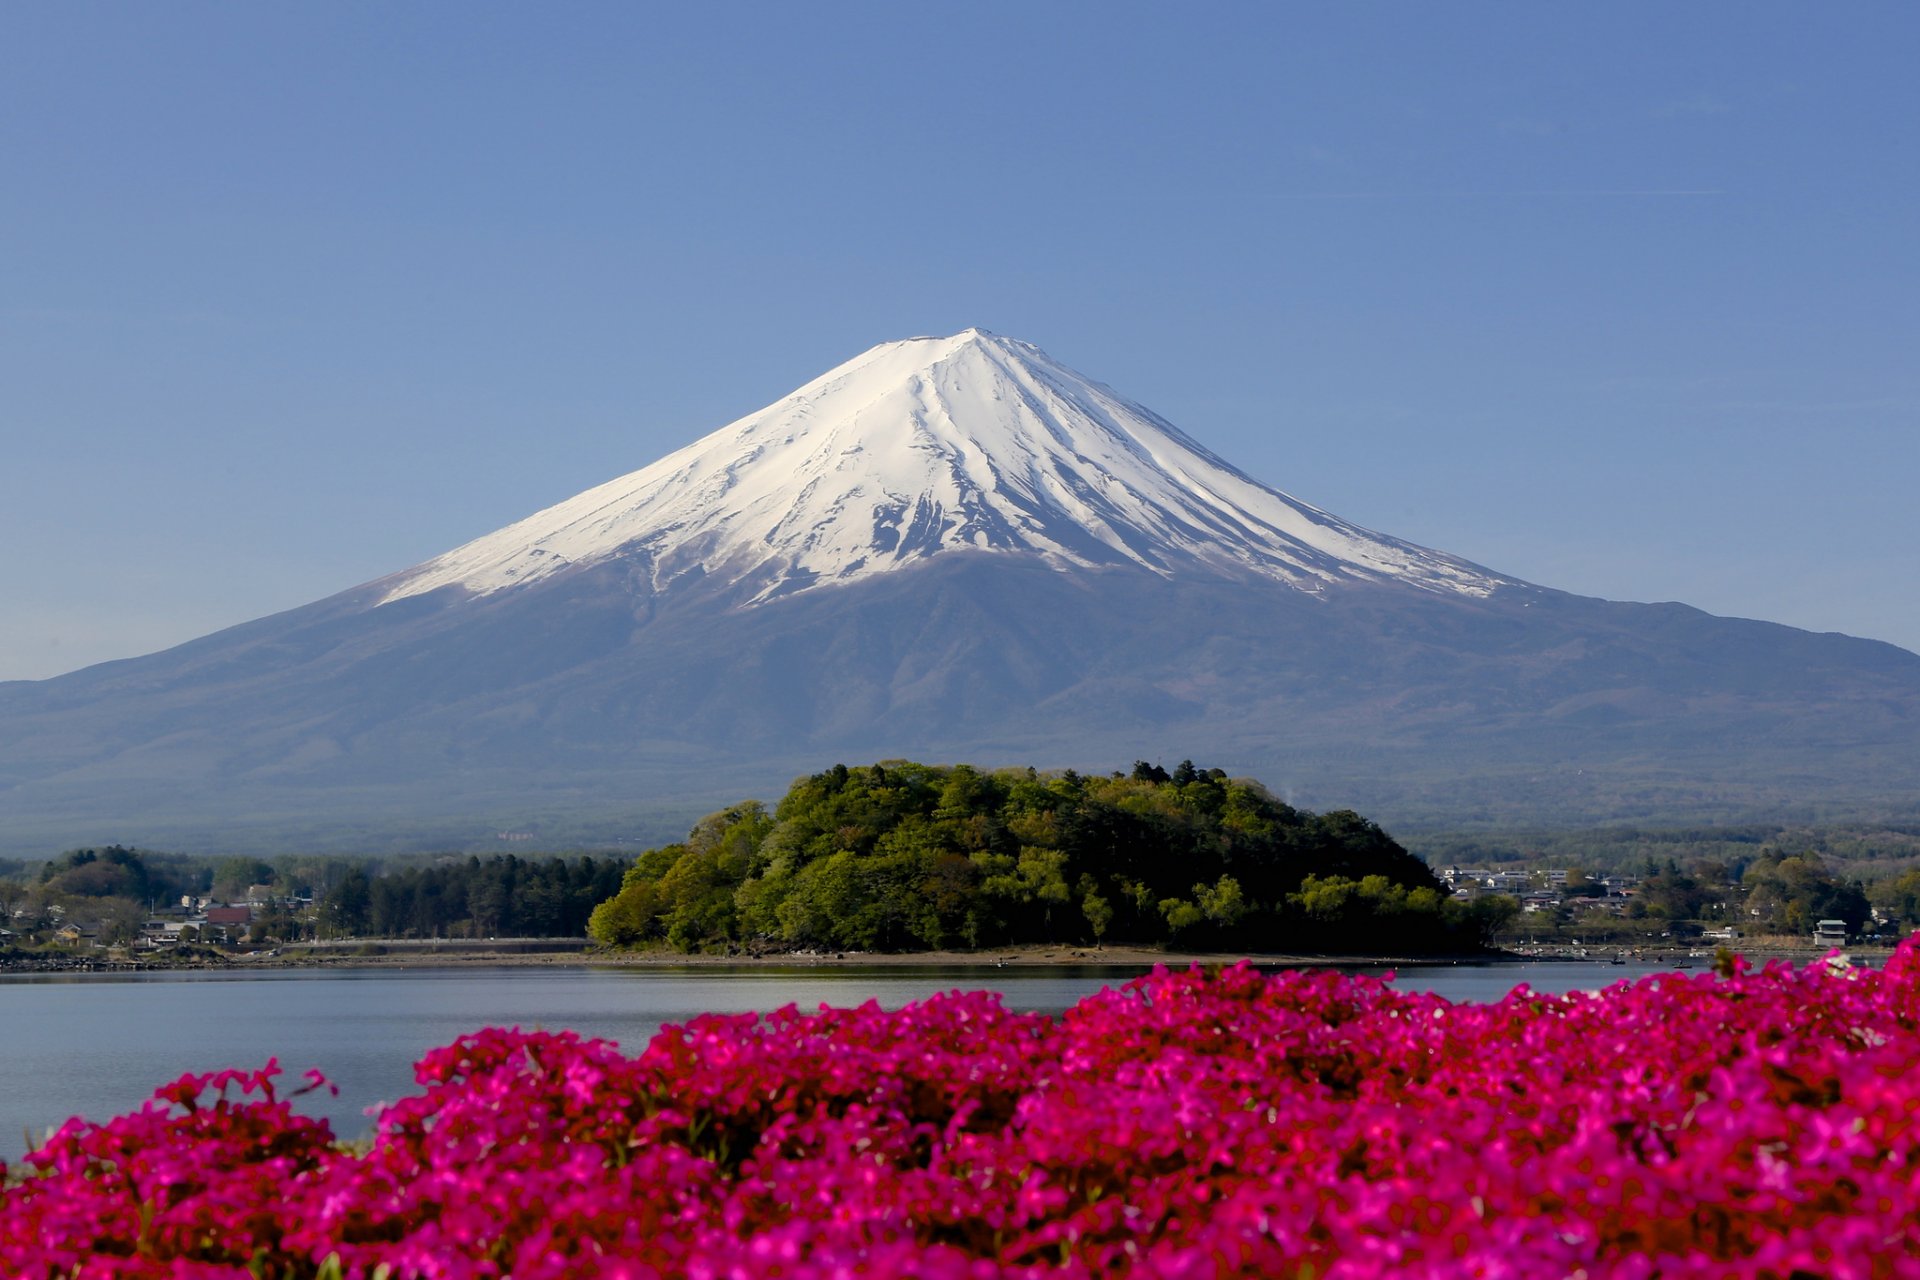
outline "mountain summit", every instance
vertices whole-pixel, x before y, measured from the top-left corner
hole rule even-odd
[[[496,848],[500,835],[552,844],[672,837],[693,817],[831,763],[896,758],[1098,769],[1186,757],[1267,780],[1311,808],[1355,806],[1389,823],[1649,821],[1909,808],[1920,789],[1920,657],[1886,644],[1704,614],[1680,604],[1608,603],[1529,584],[1349,523],[1250,478],[1156,415],[1020,342],[977,330],[883,344],[674,454],[413,568],[156,654],[0,688],[0,855],[114,841],[211,849]]]
[[[1132,566],[1166,577],[1183,573],[1270,580],[1313,593],[1339,581],[1391,580],[1427,590],[1482,596],[1511,581],[1447,555],[1360,528],[1248,477],[1148,410],[1047,357],[1037,346],[975,328],[952,336],[915,338],[877,345],[781,399],[642,469],[599,486],[388,580],[382,603],[454,586],[483,595],[618,558],[635,566],[645,587],[662,594],[680,585],[741,589],[751,601],[866,578],[950,552],[1025,553],[1061,570]]]

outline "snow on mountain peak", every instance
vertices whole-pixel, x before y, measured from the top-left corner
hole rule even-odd
[[[1189,573],[1268,579],[1315,592],[1339,580],[1395,579],[1427,589],[1483,596],[1509,581],[1463,561],[1354,526],[1246,476],[1149,411],[1061,365],[1031,344],[974,327],[950,336],[913,338],[877,345],[765,407],[655,462],[394,576],[382,603],[454,585],[484,595],[620,557],[665,592],[680,580],[744,587],[753,600],[865,578],[948,552],[1027,554],[1060,568],[1134,565],[1165,576]]]

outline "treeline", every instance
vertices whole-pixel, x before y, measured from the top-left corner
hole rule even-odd
[[[760,802],[744,802],[701,819],[685,841],[642,853],[588,924],[593,938],[614,946],[664,945],[686,951],[795,948],[877,951],[987,947],[1024,943],[1133,943],[1257,951],[1430,952],[1473,950],[1513,912],[1511,899],[1455,904],[1430,870],[1373,823],[1348,810],[1316,814],[1286,806],[1259,784],[1184,761],[1173,771],[1141,762],[1127,775],[1087,776],[892,761],[865,767],[840,766],[798,781],[770,814]]]
[[[1744,924],[1749,931],[1772,931],[1792,935],[1809,934],[1820,919],[1842,919],[1853,935],[1868,928],[1873,910],[1865,886],[1857,880],[1845,880],[1831,873],[1819,856],[1767,854],[1734,867],[1709,859],[1685,868],[1673,860],[1643,877],[1636,896],[1637,915],[1671,922],[1720,919]]]
[[[505,855],[446,859],[382,871],[370,864],[351,864],[317,900],[316,927],[322,936],[447,938],[583,936],[596,905],[619,890],[625,868],[622,859],[592,857],[529,859]]]
[[[271,860],[232,856],[212,858],[113,845],[70,850],[42,864],[15,863],[0,879],[0,924],[19,946],[46,941],[62,921],[87,925],[106,944],[138,939],[143,923],[154,916],[178,918],[186,914],[180,900],[223,902],[255,900],[254,935],[286,943],[322,937],[582,937],[593,908],[618,890],[628,859],[619,856],[525,857],[513,855],[411,855],[392,861],[295,854]]]
[[[1591,828],[1429,833],[1407,842],[1433,866],[1482,866],[1498,869],[1579,868],[1591,875],[1623,874],[1650,875],[1669,864],[1698,869],[1738,885],[1750,869],[1791,857],[1814,860],[1835,877],[1868,885],[1900,876],[1920,863],[1920,825],[1890,822],[1854,824],[1811,825],[1771,823],[1720,826]]]
[[[187,894],[206,894],[214,880],[217,864],[180,854],[116,845],[72,849],[43,864],[30,880],[24,876],[21,882],[36,884],[44,893],[75,898],[124,898],[145,904],[169,902]],[[255,865],[246,860],[249,870]]]

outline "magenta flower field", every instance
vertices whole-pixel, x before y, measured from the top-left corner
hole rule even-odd
[[[840,1277],[1161,1276],[1920,1277],[1920,950],[1909,940],[1880,972],[1828,964],[1652,978],[1593,994],[1545,997],[1520,988],[1496,1005],[1462,1005],[1331,972],[1160,971],[1052,1017],[1008,1013],[991,994],[949,994],[892,1013],[876,1007],[707,1018],[661,1032],[637,1058],[571,1035],[486,1030],[431,1053],[418,1067],[419,1092],[385,1109],[371,1142],[348,1147],[275,1094],[275,1069],[186,1077],[140,1111],[99,1125],[72,1120],[9,1176],[0,1204],[0,1275],[42,1277]]]

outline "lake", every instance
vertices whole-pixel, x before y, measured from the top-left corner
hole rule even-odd
[[[891,967],[619,969],[580,966],[417,969],[272,970],[238,973],[188,971],[135,974],[15,975],[0,978],[0,1159],[14,1161],[49,1129],[75,1113],[97,1120],[134,1108],[158,1086],[188,1072],[257,1067],[277,1055],[289,1089],[313,1066],[341,1088],[338,1097],[310,1093],[297,1104],[307,1114],[325,1116],[342,1138],[369,1132],[368,1107],[413,1092],[412,1063],[426,1051],[484,1026],[565,1029],[611,1040],[636,1053],[663,1024],[683,1022],[703,1012],[765,1011],[782,1006],[855,1005],[874,998],[889,1008],[954,988],[999,990],[1011,1008],[1057,1013],[1104,986],[1122,984],[1139,971],[1099,966],[984,968]],[[1398,968],[1398,985],[1463,1001],[1495,1000],[1523,980],[1543,993],[1596,988],[1664,969],[1574,962],[1525,962],[1494,965],[1411,965]]]

